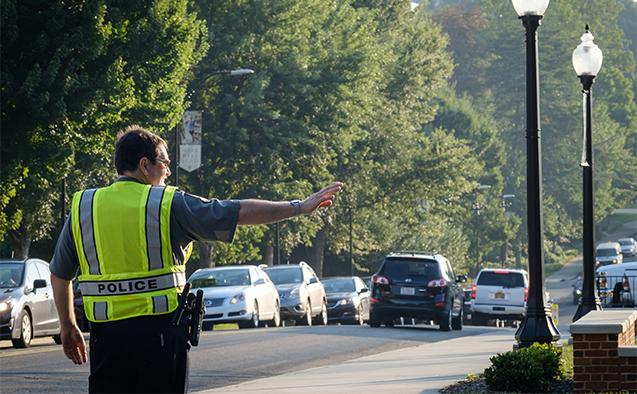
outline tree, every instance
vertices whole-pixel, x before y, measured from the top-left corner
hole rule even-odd
[[[186,0],[125,1],[103,0],[87,2],[53,2],[38,0],[7,0],[2,3],[2,171],[0,186],[3,197],[1,201],[3,214],[0,218],[0,236],[10,235],[17,257],[27,257],[31,242],[50,236],[53,220],[52,209],[57,199],[58,182],[67,176],[74,190],[94,184],[101,186],[114,176],[108,162],[116,132],[132,122],[160,130],[167,128],[183,107],[183,79],[190,66],[203,56],[206,46],[200,40],[206,29],[186,10]]]

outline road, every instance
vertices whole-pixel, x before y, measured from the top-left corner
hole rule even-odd
[[[462,331],[440,332],[436,326],[402,327],[392,329],[381,327],[328,325],[328,326],[264,328],[251,330],[209,331],[203,332],[199,346],[191,350],[190,391],[198,391],[230,385],[245,381],[337,363],[387,351],[416,346],[426,342],[435,342],[463,336],[478,335],[495,327],[466,327]],[[12,349],[10,341],[2,341],[0,348],[0,382],[3,392],[38,393],[87,393],[89,365],[75,366],[63,356],[60,345],[55,345],[51,338],[36,339],[29,349]]]

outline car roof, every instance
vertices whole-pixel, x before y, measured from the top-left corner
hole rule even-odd
[[[622,238],[617,241],[630,241],[635,242],[635,239],[633,238]]]
[[[599,248],[614,248],[619,244],[616,242],[603,242],[605,243],[601,243],[596,247]]]
[[[630,276],[637,276],[637,262],[629,262],[627,263],[616,264],[610,265],[602,266],[597,269],[598,274],[599,273],[603,272],[610,276],[622,275],[626,271],[633,271],[636,273]]]
[[[481,270],[479,274],[482,272],[487,272],[506,273],[515,273],[528,274],[526,270],[522,269],[512,268],[486,268]]]

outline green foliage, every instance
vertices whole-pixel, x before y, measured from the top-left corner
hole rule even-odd
[[[563,378],[565,372],[562,362],[562,351],[549,344],[534,343],[531,347],[518,349],[504,353],[500,353],[490,359],[492,365],[484,370],[485,381],[490,390],[499,391],[526,392],[532,393],[537,392],[547,392],[552,381]]]
[[[0,219],[0,236],[7,234],[12,238],[18,256],[27,257],[30,242],[49,236],[57,215],[53,215],[54,204],[59,200],[59,180],[67,177],[69,189],[73,191],[89,186],[103,186],[114,177],[110,161],[115,134],[127,125],[134,124],[161,130],[167,128],[174,116],[182,111],[183,77],[193,63],[202,57],[207,47],[200,40],[206,29],[187,9],[187,0],[134,0],[130,1],[102,0],[86,2],[54,2],[38,0],[2,1],[2,119],[0,187],[3,193],[2,205],[3,215]]]

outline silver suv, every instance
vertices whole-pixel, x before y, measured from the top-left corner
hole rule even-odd
[[[486,325],[490,319],[518,321],[523,319],[525,311],[528,292],[528,274],[525,270],[517,269],[484,269],[480,271],[472,288],[471,298],[472,320],[472,325]]]
[[[311,267],[305,261],[298,264],[267,267],[263,269],[275,285],[279,293],[280,301],[280,315],[282,320],[295,320],[298,325],[310,325],[315,324],[326,325],[328,321],[326,294],[323,285]]]

